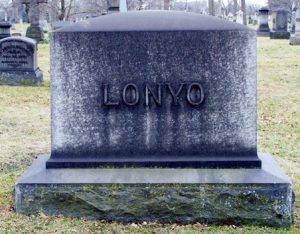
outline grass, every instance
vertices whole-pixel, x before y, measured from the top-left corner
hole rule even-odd
[[[140,224],[131,224],[125,225],[117,223],[108,223],[101,221],[91,221],[39,214],[35,216],[27,216],[16,214],[13,209],[12,190],[17,179],[38,155],[50,151],[50,117],[49,98],[50,94],[49,81],[49,44],[40,44],[38,52],[39,58],[39,65],[43,71],[45,80],[44,86],[38,87],[18,87],[0,86],[0,182],[1,186],[0,193],[0,232],[17,233],[114,233],[183,233],[187,234],[200,233],[300,233],[300,197],[296,196],[300,193],[300,103],[300,46],[289,46],[287,40],[270,40],[266,38],[258,38],[258,119],[259,151],[272,153],[292,181],[296,195],[295,210],[295,225],[289,229],[281,229],[251,226],[242,226],[238,227],[231,225],[218,226],[199,224],[182,226],[178,225]]]

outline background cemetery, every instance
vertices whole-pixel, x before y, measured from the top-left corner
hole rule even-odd
[[[47,216],[42,213],[35,216],[26,216],[15,213],[12,200],[12,189],[17,179],[38,155],[50,151],[50,77],[49,34],[53,28],[111,13],[118,4],[111,1],[101,0],[49,0],[39,5],[40,16],[39,23],[43,29],[44,37],[38,45],[37,55],[39,67],[43,73],[43,82],[39,87],[25,86],[0,86],[0,185],[0,231],[7,230],[12,232],[39,233],[52,233],[57,231],[68,233],[121,233],[199,233],[199,231],[221,233],[264,233],[268,232],[277,233],[300,233],[300,200],[298,195],[300,191],[300,111],[299,95],[300,77],[300,46],[291,46],[288,39],[276,40],[271,40],[269,34],[257,38],[258,70],[258,146],[260,152],[269,152],[273,154],[287,175],[291,178],[296,195],[295,208],[295,225],[290,229],[282,230],[274,228],[245,226],[237,227],[230,224],[222,226],[207,225],[198,223],[193,225],[163,225],[155,223],[128,224],[110,223],[103,221],[89,221],[82,219],[75,219],[58,216]],[[127,10],[177,10],[208,14],[247,25],[255,30],[259,29],[259,10],[264,5],[250,4],[246,1],[230,0],[223,0],[208,1],[204,0],[190,1],[156,0],[127,0]],[[22,0],[0,0],[0,21],[12,23],[11,34],[26,36],[26,31],[29,26],[32,13],[28,4],[23,4]],[[268,0],[268,21],[270,30],[274,29],[272,14],[281,8],[287,11],[287,29],[293,36],[293,11],[295,16],[295,7],[300,5],[300,0]]]

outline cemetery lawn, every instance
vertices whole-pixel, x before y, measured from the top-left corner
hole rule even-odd
[[[258,133],[259,151],[272,153],[278,162],[291,179],[296,196],[295,207],[295,225],[289,229],[281,229],[252,226],[239,226],[229,225],[219,226],[202,224],[186,225],[166,225],[145,223],[141,224],[131,224],[107,223],[103,221],[89,221],[82,219],[65,218],[61,216],[46,216],[42,213],[32,216],[19,215],[15,213],[12,200],[13,186],[17,179],[39,154],[50,152],[50,120],[49,55],[49,44],[39,44],[39,66],[43,70],[45,81],[41,87],[18,87],[0,86],[0,227],[0,232],[17,233],[134,233],[247,233],[300,233],[300,90],[300,46],[288,46],[288,40],[271,40],[267,38],[258,38]]]

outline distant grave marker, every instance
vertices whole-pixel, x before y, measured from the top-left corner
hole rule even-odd
[[[287,30],[288,22],[288,12],[285,10],[281,9],[279,10],[278,10],[272,14],[273,24],[272,30],[270,33],[270,38],[273,39],[288,39],[290,38],[290,34]]]
[[[257,35],[260,36],[264,36],[269,37],[270,33],[269,22],[268,24],[269,16],[269,9],[266,7],[264,7],[259,10],[259,27],[257,31]]]
[[[46,3],[49,1],[47,0],[22,0],[20,1],[24,4],[29,4],[30,12],[31,10],[30,19],[30,25],[27,30],[26,32],[26,36],[30,38],[34,39],[38,42],[44,39],[44,35],[43,30],[40,25],[39,23],[40,17],[40,13],[39,4]]]
[[[42,80],[42,73],[37,65],[37,48],[36,41],[26,37],[18,36],[13,36],[0,40],[0,85],[37,85],[41,84]]]
[[[296,17],[295,33],[291,35],[290,40],[290,44],[293,45],[300,45],[300,8],[298,8],[296,12],[296,14],[295,19]]]

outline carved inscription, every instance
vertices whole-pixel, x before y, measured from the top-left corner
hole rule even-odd
[[[29,45],[25,42],[14,40],[16,41],[8,41],[1,43],[0,48],[0,70],[32,70],[33,68],[33,56],[34,50],[31,45]]]
[[[195,107],[201,105],[204,100],[204,93],[203,88],[201,84],[197,82],[190,83],[182,83],[178,85],[172,85],[171,83],[157,84],[145,84],[141,87],[133,83],[126,84],[118,89],[120,93],[113,93],[112,90],[113,90],[111,86],[107,84],[103,84],[103,105],[109,107],[115,107],[123,105],[130,106],[136,106],[142,102],[145,106],[150,106],[152,102],[155,106],[159,107],[163,106],[165,100],[167,96],[171,97],[173,106],[178,106],[180,101],[183,101],[190,105]]]

